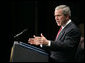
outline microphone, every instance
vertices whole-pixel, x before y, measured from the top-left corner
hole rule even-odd
[[[18,37],[28,30],[27,28],[25,29],[21,32],[15,35],[14,38],[17,38]]]

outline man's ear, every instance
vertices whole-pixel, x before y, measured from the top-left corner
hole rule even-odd
[[[67,13],[66,18],[67,21],[70,17]]]

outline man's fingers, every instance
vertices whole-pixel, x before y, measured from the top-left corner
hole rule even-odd
[[[34,38],[39,38],[41,37],[37,36],[33,35]]]
[[[44,36],[41,32],[41,37],[45,37]]]
[[[34,38],[37,36],[33,35]]]

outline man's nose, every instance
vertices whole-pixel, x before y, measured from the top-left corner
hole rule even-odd
[[[55,17],[55,20],[58,20],[58,17]]]

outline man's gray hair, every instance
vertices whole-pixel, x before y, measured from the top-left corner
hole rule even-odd
[[[71,17],[71,11],[69,7],[70,6],[64,5],[60,5],[56,7],[55,10],[57,10],[62,9],[63,11],[63,13],[65,16],[68,15]]]

